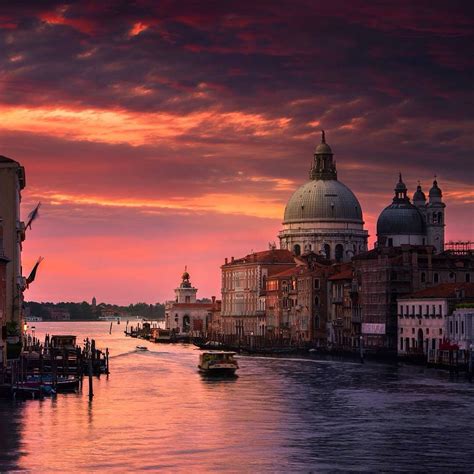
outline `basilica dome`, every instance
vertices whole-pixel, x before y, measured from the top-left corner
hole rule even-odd
[[[356,197],[350,189],[340,181],[334,180],[311,180],[300,187],[296,190],[289,200],[285,209],[283,224],[295,222],[307,222],[323,220],[354,221],[362,224],[362,214],[361,207]]]
[[[355,255],[367,250],[367,241],[368,233],[363,227],[363,218],[360,204],[353,192],[345,185],[337,179],[337,171],[331,147],[326,143],[324,130],[322,132],[321,143],[316,147],[309,175],[310,180],[298,188],[289,199],[286,206],[283,219],[283,228],[279,234],[281,248],[291,250],[295,255],[306,254],[313,252],[321,255],[328,260],[343,261],[349,261]]]

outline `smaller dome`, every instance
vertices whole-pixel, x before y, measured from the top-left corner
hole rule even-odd
[[[429,192],[429,197],[442,197],[442,192],[438,185],[436,178],[433,182],[433,185]]]
[[[186,270],[182,275],[182,279],[185,280],[189,280],[190,278],[190,276],[188,272]]]
[[[418,185],[416,191],[413,196],[413,202],[420,201],[426,201],[426,197],[423,191],[422,190],[421,185]]]
[[[377,224],[377,236],[402,235],[424,234],[425,230],[423,217],[416,207],[407,201],[403,202],[394,202],[383,210],[378,219]]]

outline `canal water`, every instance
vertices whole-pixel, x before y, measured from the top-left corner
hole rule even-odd
[[[111,352],[111,375],[95,381],[93,402],[88,402],[87,380],[82,393],[63,395],[41,401],[13,402],[0,400],[0,471],[19,470],[33,472],[127,472],[144,470],[170,472],[292,472],[401,471],[472,472],[474,468],[474,387],[461,378],[450,378],[448,374],[414,368],[397,368],[385,365],[322,361],[308,359],[239,357],[240,375],[238,379],[208,380],[196,371],[199,351],[190,345],[159,345],[124,337],[124,324],[114,326],[109,336],[110,322],[89,323],[36,323],[36,335],[53,334],[78,334],[80,340],[87,336],[95,338],[99,347],[109,347]],[[136,352],[136,344],[148,345],[149,352]]]

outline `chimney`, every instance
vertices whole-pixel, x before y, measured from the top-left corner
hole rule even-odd
[[[225,265],[229,264],[228,263],[228,259],[226,256],[225,261]]]

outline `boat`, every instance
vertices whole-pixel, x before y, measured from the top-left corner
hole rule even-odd
[[[225,375],[229,376],[235,375],[235,373],[239,368],[238,364],[235,358],[236,353],[228,351],[205,351],[200,354],[199,363],[198,367],[200,372],[207,375]]]
[[[138,351],[148,351],[148,348],[145,346],[138,346],[137,344],[136,349]]]

